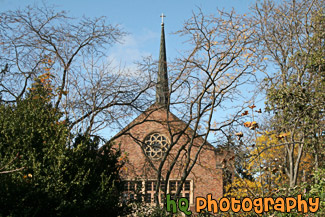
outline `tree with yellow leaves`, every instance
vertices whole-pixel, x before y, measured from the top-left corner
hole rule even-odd
[[[301,173],[301,162],[305,152],[312,153],[315,171],[324,163],[320,159],[324,158],[324,93],[325,83],[324,56],[325,52],[324,47],[324,0],[286,0],[280,3],[275,3],[271,1],[266,1],[255,6],[253,11],[256,16],[254,18],[256,22],[256,36],[259,42],[257,49],[261,56],[264,57],[266,64],[271,64],[278,69],[277,73],[267,73],[267,77],[263,86],[267,93],[266,109],[273,115],[270,128],[274,130],[278,137],[284,148],[282,156],[284,161],[284,169],[290,183],[290,187],[295,187]]]

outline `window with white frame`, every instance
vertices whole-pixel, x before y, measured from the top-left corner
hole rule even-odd
[[[124,199],[131,200],[138,200],[143,201],[146,203],[154,203],[154,198],[156,191],[156,180],[147,180],[145,181],[124,181],[124,192],[123,190]],[[194,201],[193,196],[193,180],[186,180],[182,187],[181,194],[180,192],[180,197],[184,197],[187,198],[191,205]],[[172,199],[173,197],[174,199],[177,189],[181,182],[180,180],[169,180],[167,188],[167,194],[170,194]],[[160,188],[158,193],[159,203],[162,204],[165,202],[164,194],[165,188],[165,182],[160,182]]]
[[[141,196],[142,194],[142,181],[124,181],[123,184],[123,199],[126,200],[142,200]]]
[[[190,180],[186,180],[182,187],[181,194],[180,192],[180,197],[182,197],[186,198],[191,202],[193,198],[191,198],[192,189],[191,186],[191,182]],[[181,183],[181,181],[175,180],[170,180],[169,183],[169,191],[167,191],[171,194],[171,198],[175,197],[176,192]]]

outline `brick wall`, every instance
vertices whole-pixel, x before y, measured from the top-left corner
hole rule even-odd
[[[141,147],[142,143],[147,135],[156,132],[164,135],[170,140],[172,139],[167,126],[167,118],[172,134],[179,132],[185,128],[185,123],[180,120],[169,112],[168,119],[166,109],[160,109],[156,106],[152,106],[144,113],[139,116],[126,127],[114,142],[121,145],[121,149],[126,153],[128,161],[121,173],[123,179],[131,180],[138,179],[142,180],[151,179],[156,179],[156,173],[152,166],[158,167],[160,161],[153,161],[148,159],[145,155]],[[223,173],[222,162],[232,157],[233,153],[225,150],[214,148],[210,144],[206,144],[205,147],[201,152],[195,165],[186,180],[193,180],[194,193],[193,198],[200,196],[204,197],[211,192],[215,199],[219,198],[223,196]],[[175,156],[177,152],[183,144],[188,144],[188,140],[193,134],[193,130],[187,128],[179,140],[171,150],[162,172],[164,178],[166,174],[166,170]],[[180,158],[174,168],[170,177],[171,180],[180,180],[184,163],[184,158]],[[194,158],[199,146],[205,141],[201,138],[196,138],[193,143],[193,147],[191,153],[191,159],[195,159]],[[185,150],[183,150],[180,156],[186,157],[187,155]]]

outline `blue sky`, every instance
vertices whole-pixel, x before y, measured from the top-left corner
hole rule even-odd
[[[137,60],[141,60],[143,56],[153,55],[154,60],[158,58],[160,34],[161,13],[166,14],[165,23],[166,41],[167,45],[168,59],[174,58],[183,48],[182,40],[178,35],[172,34],[181,28],[185,20],[189,19],[194,11],[199,7],[208,14],[215,13],[217,8],[221,9],[230,10],[233,8],[240,13],[247,13],[249,6],[255,2],[255,0],[162,0],[158,1],[154,0],[64,0],[49,0],[45,1],[37,0],[0,0],[0,11],[13,10],[18,8],[22,8],[27,5],[40,4],[44,2],[48,5],[56,5],[57,9],[67,11],[69,16],[78,17],[85,16],[89,17],[106,16],[109,22],[115,24],[119,24],[125,31],[129,33],[123,40],[123,44],[115,45],[108,52],[116,62],[124,65],[128,65]]]
[[[167,52],[167,59],[171,60],[177,56],[185,47],[183,39],[173,33],[182,28],[183,23],[192,16],[193,11],[197,11],[200,7],[205,14],[217,13],[217,9],[223,9],[229,11],[234,8],[237,13],[248,13],[250,5],[254,4],[255,0],[163,0],[158,1],[154,0],[59,0],[49,0],[45,1],[37,0],[0,0],[0,12],[22,8],[26,6],[35,4],[40,5],[44,2],[48,5],[55,5],[58,10],[63,10],[67,11],[69,16],[79,18],[83,16],[90,17],[106,16],[108,21],[113,24],[118,24],[129,34],[123,39],[123,43],[115,45],[108,50],[108,55],[117,64],[124,66],[130,66],[133,62],[142,60],[142,57],[151,55],[154,59],[158,59],[160,39],[161,23],[160,13],[166,14],[165,23],[166,42]]]

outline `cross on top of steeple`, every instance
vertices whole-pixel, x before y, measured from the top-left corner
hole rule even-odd
[[[162,13],[160,17],[162,18],[162,23],[161,23],[163,26],[164,22],[164,17],[167,17]]]

